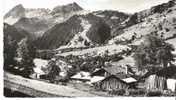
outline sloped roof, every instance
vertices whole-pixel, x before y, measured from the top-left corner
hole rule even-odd
[[[114,75],[116,75],[118,73],[125,73],[125,68],[123,68],[119,66],[111,66],[113,67],[108,67],[104,68],[105,70],[106,71],[111,74]]]
[[[90,80],[91,79],[90,74],[91,73],[85,72],[80,72],[75,75],[71,77],[71,79],[75,79],[84,80]]]
[[[116,74],[115,76],[121,79],[123,79],[131,77],[132,76],[128,74],[118,73],[120,74]]]
[[[91,78],[91,83],[94,83],[99,82],[104,79],[105,79],[105,77],[97,76],[93,76],[95,77]]]
[[[127,83],[131,83],[136,82],[138,81],[134,78],[132,77],[128,77],[130,78],[121,79]]]
[[[112,67],[107,67],[98,69],[94,71],[91,75],[92,76],[97,75],[100,71],[100,73],[103,72],[107,72],[111,74],[111,75],[115,75],[119,73],[125,73],[125,71],[126,69],[119,66],[110,66]]]
[[[104,73],[106,70],[104,68],[100,68],[95,70],[93,70],[95,71],[91,73],[91,76],[99,76],[100,73]]]
[[[128,83],[138,82],[137,81],[137,80],[129,75],[123,74],[119,74],[117,75],[111,75],[102,80],[102,81],[110,79],[110,78],[115,77],[115,78],[120,80],[121,82],[129,84]]]

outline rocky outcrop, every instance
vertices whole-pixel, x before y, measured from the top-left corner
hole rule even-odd
[[[54,15],[59,13],[66,14],[73,12],[80,11],[84,9],[82,8],[78,5],[78,4],[74,2],[74,3],[69,4],[62,6],[57,6],[52,10],[51,14],[53,14]]]

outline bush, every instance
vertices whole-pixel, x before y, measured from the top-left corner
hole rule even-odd
[[[133,96],[144,96],[146,93],[147,92],[143,89],[135,89],[137,90],[133,89],[132,89],[128,90],[129,95],[128,93],[128,95]]]
[[[109,95],[114,95],[123,96],[124,95],[126,91],[123,89],[119,89],[117,90],[113,90],[108,92]]]
[[[167,32],[171,31],[167,28],[165,28],[166,32]]]
[[[170,90],[166,90],[163,92],[163,96],[176,96],[176,94]]]
[[[146,95],[147,96],[151,97],[156,96],[162,96],[162,92],[157,90],[153,90],[155,91],[148,91]]]

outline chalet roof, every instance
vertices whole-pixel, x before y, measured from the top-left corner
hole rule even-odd
[[[121,73],[123,74],[120,73],[118,74],[115,75],[115,76],[121,79],[123,79],[131,77],[131,75],[127,74],[125,74]]]
[[[105,79],[105,77],[99,76],[95,76],[91,78],[91,83],[94,83],[99,82],[104,79]]]
[[[100,68],[95,70],[93,70],[95,71],[91,73],[91,76],[99,76],[100,73],[104,73],[105,71],[105,69],[104,68]]]
[[[114,77],[118,79],[123,82],[128,83],[126,84],[136,82],[138,81],[130,75],[128,74],[118,74],[116,75],[111,75],[105,78],[104,80],[110,79],[110,78]],[[103,81],[103,80],[102,79],[102,81]]]
[[[91,73],[86,72],[82,72],[84,71],[80,72],[72,76],[71,79],[75,79],[84,80],[90,80],[91,79],[90,74]]]
[[[116,75],[118,73],[125,73],[125,68],[123,68],[119,66],[111,66],[113,67],[108,67],[104,68],[107,72],[113,75]]]
[[[130,78],[121,79],[127,83],[137,82],[138,81],[134,78],[132,77],[128,77]]]
[[[125,73],[125,68],[123,68],[119,66],[110,66],[112,67],[108,67],[97,69],[90,75],[92,76],[97,75],[99,73],[103,72],[107,72],[111,74],[112,75],[116,75],[118,73]]]

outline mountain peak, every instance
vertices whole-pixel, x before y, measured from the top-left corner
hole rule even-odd
[[[17,17],[21,16],[22,18],[25,14],[23,13],[25,13],[25,9],[22,4],[19,4],[17,5],[8,12],[4,17],[5,18],[9,17],[10,16]]]
[[[55,7],[52,12],[52,14],[61,13],[67,13],[79,11],[84,9],[83,8],[79,6],[76,2],[74,2],[69,4],[61,6],[60,5]]]
[[[74,3],[70,3],[75,6],[79,6],[80,7],[76,2],[72,2]]]
[[[14,7],[15,8],[24,8],[22,4],[19,4]]]

